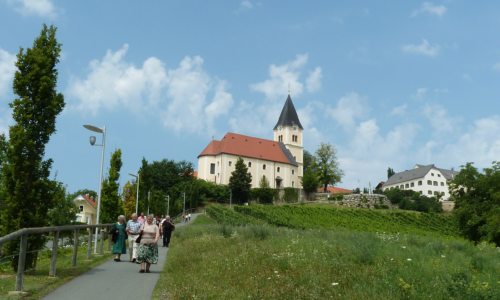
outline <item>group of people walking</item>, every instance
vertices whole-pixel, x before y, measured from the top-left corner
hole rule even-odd
[[[128,239],[128,245],[130,257],[130,262],[137,263],[141,265],[139,273],[150,273],[150,265],[158,263],[158,245],[157,243],[161,236],[163,237],[163,247],[169,247],[172,232],[175,230],[175,226],[169,216],[159,220],[152,215],[144,216],[143,212],[139,217],[136,213],[133,213],[130,220],[126,223],[125,216],[120,215],[117,222],[113,226],[111,230],[113,245],[112,252],[115,256],[114,261],[121,262],[121,254],[126,254]]]

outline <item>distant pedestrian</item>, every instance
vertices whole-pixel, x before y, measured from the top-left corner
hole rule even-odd
[[[188,216],[188,221],[191,221],[191,213],[189,213]]]
[[[112,241],[114,242],[112,250],[112,253],[116,255],[115,256],[114,261],[118,262],[122,260],[120,258],[122,254],[126,254],[126,243],[127,237],[125,221],[125,216],[121,215],[119,216],[118,217],[118,222],[114,224],[111,230],[112,236]]]
[[[172,232],[175,230],[175,226],[171,221],[170,216],[167,215],[167,216],[164,222],[162,223],[161,232],[163,236],[163,247],[169,247],[169,245],[171,237]]]
[[[141,225],[145,223],[145,220],[144,213],[141,212],[140,217],[139,215],[138,220],[141,224]]]
[[[146,219],[146,223],[142,225],[141,230],[142,237],[140,243],[138,250],[138,254],[137,261],[141,263],[140,273],[150,273],[150,268],[151,264],[156,264],[158,261],[158,247],[157,242],[159,238],[159,227],[153,224],[153,215],[148,215]]]
[[[131,216],[131,220],[127,221],[126,231],[128,235],[128,245],[130,256],[130,261],[132,262],[136,262],[137,258],[137,252],[138,244],[135,242],[140,232],[141,223],[138,220],[137,214],[135,213],[134,212]]]

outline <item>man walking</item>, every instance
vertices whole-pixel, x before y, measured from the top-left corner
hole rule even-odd
[[[171,237],[172,232],[175,230],[175,226],[171,221],[170,216],[167,215],[166,218],[161,227],[161,232],[163,236],[163,247],[169,247],[169,245]]]
[[[128,235],[128,242],[130,257],[130,261],[132,262],[136,262],[137,256],[137,249],[138,245],[135,241],[137,238],[140,232],[141,223],[138,220],[137,214],[133,213],[131,216],[131,220],[127,221],[126,231]]]

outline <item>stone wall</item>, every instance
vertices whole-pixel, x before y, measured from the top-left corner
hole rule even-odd
[[[392,205],[388,199],[385,195],[373,194],[347,194],[349,195],[344,195],[342,200],[338,200],[330,202],[336,205],[355,208],[380,208],[391,209],[398,208]]]

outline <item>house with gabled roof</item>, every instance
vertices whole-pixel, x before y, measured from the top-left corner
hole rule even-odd
[[[433,164],[429,165],[423,165],[417,164],[415,168],[394,174],[383,184],[382,189],[384,191],[397,188],[401,190],[411,190],[419,192],[423,195],[430,197],[436,196],[440,196],[440,200],[443,201],[448,200],[450,196],[449,189],[449,182],[458,173],[457,171],[438,168]]]
[[[212,140],[198,156],[198,167],[197,174],[198,178],[220,184],[228,184],[232,173],[235,169],[236,160],[240,157],[244,160],[252,177],[252,187],[258,187],[264,175],[272,188],[283,188],[288,187],[301,188],[301,182],[303,171],[303,129],[289,94],[273,131],[273,140],[265,139],[229,132],[220,140]]]
[[[96,201],[88,194],[83,195],[78,195],[73,201],[77,208],[76,221],[79,222],[91,225],[96,223],[96,216],[97,208]]]

